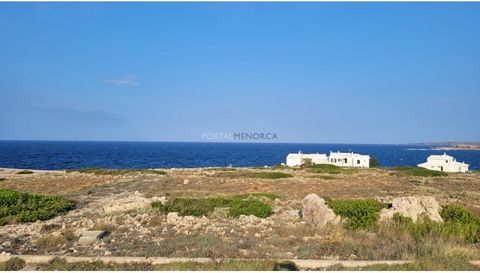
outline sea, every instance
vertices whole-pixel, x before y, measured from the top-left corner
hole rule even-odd
[[[377,158],[381,166],[387,167],[400,166],[414,166],[425,161],[429,155],[445,153],[469,164],[471,170],[480,170],[480,150],[452,150],[444,151],[424,145],[388,145],[354,144],[310,144],[278,143],[242,143],[182,142],[141,142],[91,141],[0,141],[0,168],[11,168],[53,170],[63,170],[94,167],[103,168],[182,168],[205,167],[220,167],[231,166],[236,167],[273,166],[285,162],[288,153],[295,153],[300,151],[304,153],[328,153],[332,151],[352,152],[369,155]]]

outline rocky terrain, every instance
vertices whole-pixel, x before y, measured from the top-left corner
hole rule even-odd
[[[456,239],[437,238],[433,235],[426,241],[420,241],[410,234],[395,232],[390,223],[396,212],[417,222],[426,217],[433,222],[443,222],[440,213],[444,204],[458,204],[470,209],[477,217],[480,213],[480,173],[452,174],[445,177],[418,177],[406,175],[391,169],[348,170],[338,173],[318,173],[305,169],[237,168],[198,168],[193,169],[168,169],[162,174],[136,172],[121,174],[100,174],[58,171],[34,171],[30,174],[18,174],[19,170],[5,169],[0,170],[0,187],[24,192],[60,195],[74,201],[77,208],[48,220],[29,223],[11,223],[0,227],[0,254],[57,254],[75,256],[142,256],[283,259],[342,259],[361,260],[412,259],[420,256],[447,255],[461,253],[473,259],[480,256],[478,243],[461,242]],[[179,197],[230,196],[247,193],[273,193],[277,198],[259,198],[272,207],[273,214],[263,219],[249,214],[231,218],[220,210],[208,215],[200,216],[180,215],[175,212],[166,213],[152,208],[152,202],[164,203]],[[346,218],[335,213],[327,204],[331,199],[372,199],[387,204],[380,212],[380,225],[374,229],[356,230],[345,228]],[[101,237],[90,242],[82,242],[82,233],[93,230],[105,231]],[[257,173],[282,172],[292,176],[274,179],[256,175]]]

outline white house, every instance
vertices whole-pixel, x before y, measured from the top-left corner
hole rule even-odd
[[[330,164],[342,167],[350,167],[365,168],[369,168],[370,160],[370,156],[368,155],[362,155],[351,152],[351,153],[330,152],[329,161]]]
[[[298,153],[291,153],[287,155],[286,161],[286,165],[289,166],[300,166],[304,164],[306,160],[310,159],[313,164],[328,164],[328,158],[326,154],[304,154],[299,151]]]
[[[418,163],[418,167],[426,168],[427,169],[440,171],[447,172],[467,172],[469,165],[463,162],[457,162],[455,158],[444,153],[443,155],[432,155],[427,158],[427,162],[419,164]]]
[[[300,166],[304,164],[306,160],[310,159],[313,164],[329,164],[344,167],[350,167],[369,168],[370,158],[368,155],[363,155],[351,153],[342,153],[338,152],[336,153],[330,152],[330,157],[325,154],[304,154],[300,152],[298,153],[292,153],[287,155],[286,161],[286,165],[291,167],[294,166]]]

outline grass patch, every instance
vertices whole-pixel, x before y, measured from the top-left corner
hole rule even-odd
[[[217,168],[211,168],[211,170],[220,171],[237,171],[237,169],[232,167],[219,167]]]
[[[0,271],[18,271],[24,268],[26,264],[22,259],[14,257],[15,258],[8,259],[10,260],[4,262],[0,262]]]
[[[279,195],[272,193],[252,192],[254,193],[250,193],[234,196],[236,197],[244,199],[252,197],[255,198],[266,198],[270,200],[280,199],[281,198]]]
[[[392,169],[397,171],[396,175],[397,174],[401,174],[413,176],[428,177],[441,177],[448,176],[448,174],[444,172],[426,169],[426,168],[408,166],[405,166],[401,167],[396,167]]]
[[[284,262],[278,263],[271,260],[265,260],[243,261],[229,260],[217,262],[204,263],[190,262],[176,262],[165,264],[161,264],[153,265],[149,263],[134,263],[120,264],[111,262],[109,263],[105,263],[100,261],[90,262],[67,263],[64,259],[56,258],[43,268],[41,270],[56,271],[264,271],[281,270],[285,271],[285,269],[298,270],[297,266],[291,262]]]
[[[33,174],[34,172],[30,170],[24,170],[17,172],[17,174]]]
[[[40,195],[24,193],[8,189],[0,189],[0,225],[4,225],[11,222],[33,222],[39,220],[46,220],[60,213],[73,209],[75,205],[73,202],[62,197],[56,196]]]
[[[327,270],[350,271],[356,271],[360,270],[365,271],[475,271],[480,269],[480,268],[470,264],[468,258],[460,255],[451,255],[453,256],[441,257],[423,258],[416,261],[412,263],[400,264],[377,264],[359,268],[360,267],[345,267],[341,265],[335,265],[331,267],[326,268]]]
[[[291,174],[279,172],[259,172],[255,173],[252,173],[252,177],[256,178],[265,179],[276,179],[293,177],[293,175]]]
[[[350,174],[354,171],[353,170],[349,168],[345,168],[333,165],[327,164],[313,164],[305,168],[314,173],[329,174],[339,174],[343,173],[346,174]]]
[[[255,195],[245,195],[230,197],[219,197],[197,198],[176,198],[167,202],[164,206],[161,202],[153,202],[152,207],[160,210],[165,213],[172,212],[177,212],[182,216],[190,215],[193,216],[204,216],[209,215],[214,212],[216,208],[229,208],[228,216],[237,217],[241,215],[252,215],[263,218],[270,216],[273,212],[271,206],[258,199],[260,196],[267,197],[259,192]],[[266,195],[270,197],[277,197],[274,195]]]
[[[48,264],[43,267],[42,270],[47,271],[154,271],[155,267],[149,263],[134,263],[120,264],[111,262],[109,263],[105,263],[101,261],[87,262],[67,263],[65,259],[55,258]]]
[[[161,170],[145,169],[118,169],[96,168],[81,168],[83,169],[79,169],[67,170],[67,172],[76,172],[92,174],[101,175],[119,175],[135,173],[147,174],[151,174],[166,175],[166,171]]]
[[[345,225],[346,228],[351,230],[360,229],[375,229],[379,218],[381,209],[385,207],[385,205],[376,200],[370,199],[356,199],[352,200],[327,200],[327,204],[336,214],[347,218]]]
[[[333,176],[329,175],[322,175],[318,177],[324,180],[332,180],[337,179]]]

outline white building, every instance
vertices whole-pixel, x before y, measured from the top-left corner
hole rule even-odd
[[[304,154],[299,151],[298,153],[291,153],[287,155],[286,161],[286,165],[289,166],[300,166],[304,164],[306,160],[310,159],[313,164],[328,164],[328,158],[326,154]]]
[[[337,166],[344,167],[370,168],[369,167],[370,161],[370,156],[368,155],[364,155],[356,154],[352,152],[350,153],[330,152],[329,161],[329,163]]]
[[[458,162],[451,156],[449,156],[444,153],[443,155],[432,155],[427,158],[427,162],[419,164],[418,163],[418,167],[420,167],[432,170],[447,172],[467,172],[469,165],[463,162]]]
[[[292,153],[287,155],[286,161],[286,165],[291,167],[294,166],[300,166],[304,164],[306,160],[310,159],[313,164],[329,164],[344,167],[348,167],[369,168],[370,158],[368,155],[363,155],[352,153],[342,153],[338,152],[336,153],[330,152],[330,157],[325,154],[304,154],[300,152],[298,153]]]

